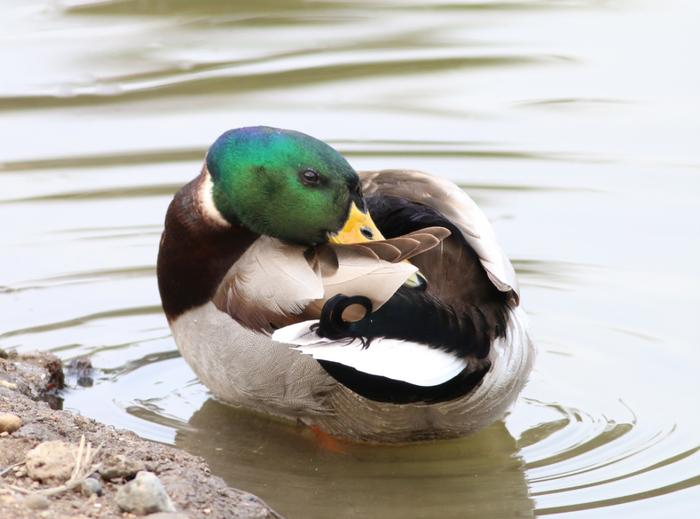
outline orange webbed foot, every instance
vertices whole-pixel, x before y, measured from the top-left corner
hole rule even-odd
[[[317,426],[313,425],[309,427],[318,445],[323,449],[330,452],[338,454],[343,454],[347,452],[347,448],[343,441],[335,438]]]

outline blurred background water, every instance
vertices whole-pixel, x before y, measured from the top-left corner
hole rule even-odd
[[[64,407],[201,455],[231,484],[258,494],[289,518],[412,517],[700,517],[700,432],[698,362],[700,155],[700,4],[692,0],[644,1],[275,0],[267,2],[212,0],[3,0],[0,17],[0,348],[53,351],[66,361],[88,355],[97,369],[93,387],[81,387],[73,377]],[[408,447],[349,447],[343,454],[322,450],[305,430],[231,409],[212,400],[178,354],[160,309],[154,266],[165,208],[176,189],[197,174],[207,146],[226,129],[261,124],[301,130],[334,144],[357,169],[400,167],[427,170],[459,182],[485,210],[520,275],[523,305],[529,314],[540,352],[533,377],[511,414],[503,421],[469,438]]]

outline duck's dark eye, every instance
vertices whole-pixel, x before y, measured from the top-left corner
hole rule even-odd
[[[303,182],[308,185],[316,185],[320,183],[320,175],[316,172],[310,169],[308,169],[301,172],[300,175]]]
[[[360,230],[361,234],[366,238],[371,240],[372,238],[373,240],[373,233],[371,229],[368,227],[364,226],[360,228]]]

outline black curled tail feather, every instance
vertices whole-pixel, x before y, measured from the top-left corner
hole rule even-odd
[[[362,296],[346,296],[342,294],[338,294],[327,300],[324,304],[318,324],[313,326],[318,335],[322,337],[335,340],[345,338],[362,338],[365,348],[368,344],[368,340],[364,337],[362,332],[365,331],[366,325],[365,321],[369,319],[369,316],[372,311],[372,304],[368,297]],[[361,320],[357,322],[350,322],[343,320],[343,313],[350,305],[361,305],[365,310],[365,314]]]
[[[371,302],[366,297],[337,295],[327,301],[324,305],[317,329],[319,335],[330,339],[353,338],[361,338],[366,348],[374,338],[381,337],[411,341],[442,349],[462,357],[471,356],[482,359],[488,356],[492,341],[497,337],[501,336],[505,327],[500,319],[493,323],[477,306],[470,306],[466,312],[458,315],[454,310],[426,292],[402,286],[392,298],[373,313]],[[347,322],[342,319],[342,312],[353,303],[365,307],[366,313],[362,319],[356,322]]]

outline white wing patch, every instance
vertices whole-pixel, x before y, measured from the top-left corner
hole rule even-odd
[[[442,350],[431,348],[423,344],[393,339],[379,338],[373,340],[368,348],[364,348],[360,339],[336,341],[319,337],[311,328],[318,320],[309,320],[282,328],[274,332],[272,336],[273,341],[295,345],[294,349],[311,356],[315,359],[335,362],[351,367],[368,374],[381,376],[415,385],[427,387],[439,385],[453,378],[467,367],[467,361]]]

